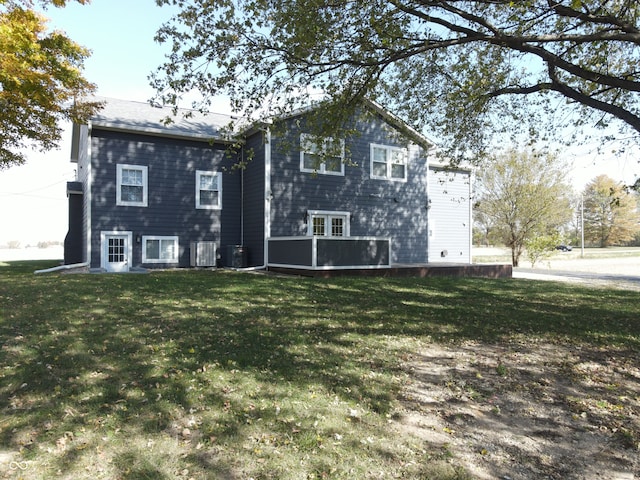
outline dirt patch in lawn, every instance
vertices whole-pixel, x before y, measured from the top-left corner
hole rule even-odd
[[[398,423],[401,430],[423,440],[425,452],[436,452],[453,465],[462,465],[470,478],[513,480],[536,479],[565,479],[631,480],[640,478],[640,359],[636,352],[558,345],[547,343],[501,345],[470,342],[462,345],[448,346],[432,344],[411,358],[407,365],[412,380],[404,392],[403,411]]]

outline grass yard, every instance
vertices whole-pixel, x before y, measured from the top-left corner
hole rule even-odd
[[[584,249],[584,257],[582,257],[582,251],[580,246],[573,246],[573,250],[569,252],[553,251],[549,257],[537,262],[539,266],[549,260],[561,260],[598,259],[634,257],[640,256],[640,247],[607,247],[603,248],[593,247],[588,247]],[[474,263],[512,263],[511,250],[506,247],[487,248],[479,246],[474,246],[473,251],[473,259]],[[520,267],[530,267],[530,259],[525,251],[520,260]]]
[[[402,392],[412,380],[405,364],[414,352],[433,344],[452,346],[471,341],[511,344],[540,341],[606,350],[637,364],[640,347],[640,305],[637,292],[584,288],[547,282],[472,279],[342,278],[326,280],[219,271],[185,270],[136,275],[33,275],[34,270],[51,266],[45,262],[0,262],[0,478],[49,479],[323,479],[405,478],[447,480],[473,478],[441,448],[435,449],[397,428]],[[640,436],[637,412],[628,430],[632,446]]]

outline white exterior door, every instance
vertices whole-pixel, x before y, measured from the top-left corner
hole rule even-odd
[[[102,250],[101,265],[107,272],[125,272],[129,271],[130,265],[130,260],[132,256],[132,236],[131,232],[101,232],[101,239]]]
[[[428,263],[471,263],[472,218],[471,213],[471,179],[470,172],[462,170],[448,170],[430,166],[429,173],[429,203],[428,236]]]

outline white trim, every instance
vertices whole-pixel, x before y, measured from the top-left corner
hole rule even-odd
[[[305,167],[304,162],[305,154],[319,155],[321,156],[327,152],[326,144],[336,141],[330,137],[323,140],[323,144],[319,147],[312,139],[312,135],[304,133],[300,133],[300,171],[306,173],[311,173],[324,175],[345,176],[345,165],[344,161],[345,157],[345,142],[342,138],[340,141],[340,156],[339,154],[341,170],[339,171],[326,170],[326,162],[321,162],[318,166],[318,168],[311,168]],[[338,158],[338,156],[327,154],[328,157],[333,158]]]
[[[221,210],[222,208],[222,187],[223,189],[222,180],[223,180],[221,172],[211,171],[196,170],[195,175],[195,203],[196,209]],[[203,176],[216,176],[218,199],[218,205],[201,205],[200,194],[201,191],[200,186],[200,178]]]
[[[179,262],[179,236],[167,236],[149,235],[147,236],[142,236],[142,263],[144,264],[148,263],[171,264]],[[147,242],[148,240],[156,241],[156,240],[160,242],[164,240],[166,241],[170,240],[174,242],[174,251],[175,257],[171,259],[164,259],[160,258],[156,259],[149,259],[147,256]]]
[[[100,267],[108,271],[113,271],[108,269],[108,253],[106,250],[108,246],[106,241],[108,236],[126,236],[127,238],[125,268],[119,271],[125,272],[129,271],[133,255],[133,235],[131,231],[100,231],[100,246],[101,258]]]
[[[307,241],[311,240],[311,237],[307,236],[303,236],[297,235],[299,236],[289,236],[273,237],[269,237],[268,236],[267,241],[276,240],[276,241],[283,240],[291,241],[292,240],[302,240]]]
[[[148,167],[143,165],[123,164],[116,164],[116,206],[129,206],[148,207]],[[121,199],[122,177],[122,172],[124,169],[133,170],[140,170],[142,173],[142,179],[143,197],[141,201],[125,201]]]
[[[473,202],[475,174],[471,170],[468,177],[469,184],[468,197],[469,206],[468,231],[468,257],[469,264],[473,264],[473,208],[474,202]]]
[[[391,241],[390,237],[361,236],[350,236],[338,237],[332,236],[334,237],[328,236],[316,236],[315,238],[321,239],[323,241],[337,241],[354,240],[358,240],[376,241],[380,240],[385,241]],[[279,237],[273,237],[276,238],[281,238]],[[310,238],[308,237],[302,237],[305,238]]]
[[[84,193],[85,197],[83,200],[83,212],[85,216],[86,230],[86,236],[84,239],[86,246],[86,253],[87,257],[84,259],[91,264],[92,260],[92,195],[93,187],[92,154],[92,124],[90,121],[87,126],[87,137],[86,184],[82,186],[86,190]]]
[[[408,167],[409,163],[408,158],[408,148],[372,143],[370,145],[370,178],[372,179],[399,182],[407,182],[408,174]],[[374,149],[383,149],[386,153],[385,163],[386,165],[386,172],[385,176],[377,175],[374,172]],[[404,174],[403,178],[396,177],[392,177],[392,166],[394,165],[391,160],[391,152],[401,152],[404,169]],[[375,162],[376,163],[382,163],[380,162]]]
[[[266,136],[265,141],[265,183],[264,226],[263,255],[263,265],[267,265],[269,249],[268,244],[268,239],[271,235],[271,201],[272,197],[271,186],[271,171],[272,167],[271,148],[271,131],[269,127],[267,127],[265,132]]]
[[[363,99],[365,106],[373,110],[383,117],[388,123],[406,135],[412,137],[426,150],[436,147],[436,141],[417,131],[404,121],[391,112],[387,110],[375,101],[368,99]]]
[[[295,265],[283,264],[269,263],[267,267],[274,267],[287,268],[301,270],[312,270],[316,271],[337,270],[353,270],[386,269],[392,268],[392,264],[386,265],[362,265],[340,266],[319,266]]]
[[[313,216],[317,217],[324,216],[328,221],[325,225],[325,235],[320,235],[323,237],[330,237],[339,239],[350,238],[356,238],[354,237],[350,237],[350,233],[351,213],[347,211],[312,210],[307,210],[307,236],[314,236],[313,229]],[[343,218],[345,223],[344,228],[344,234],[341,236],[334,236],[330,234],[330,220],[333,218]]]
[[[426,241],[426,255],[427,263],[431,262],[430,261],[431,253],[431,245],[432,219],[433,215],[432,208],[431,176],[433,173],[431,168],[429,164],[429,160],[427,160],[426,185],[426,206],[427,210]]]
[[[317,236],[315,237],[324,240],[334,240],[338,241],[351,240],[384,240],[391,241],[391,237],[362,236],[336,237]],[[298,240],[309,240],[313,237],[307,236],[296,235],[298,236],[288,236],[268,237],[267,240],[273,240],[277,241],[281,240],[285,241]]]

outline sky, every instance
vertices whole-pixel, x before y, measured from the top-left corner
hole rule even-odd
[[[85,62],[85,78],[98,85],[97,95],[131,100],[146,101],[153,96],[153,89],[149,86],[147,77],[164,59],[163,49],[152,39],[159,26],[170,17],[171,11],[166,7],[159,8],[153,0],[93,0],[86,6],[71,1],[65,8],[49,8],[42,13],[50,19],[49,28],[65,31],[70,38],[91,50],[93,55]],[[0,246],[9,242],[18,241],[24,246],[42,241],[64,241],[68,226],[66,183],[75,179],[75,165],[70,162],[71,135],[70,125],[66,125],[60,148],[43,154],[29,150],[27,164],[0,170]]]
[[[49,28],[65,31],[69,37],[93,52],[85,64],[85,77],[98,86],[97,95],[145,102],[155,93],[148,83],[147,76],[163,62],[166,47],[155,43],[153,39],[156,31],[171,15],[170,7],[158,7],[153,0],[93,0],[87,6],[71,2],[64,8],[49,8],[43,14],[50,19]],[[66,183],[75,179],[75,165],[69,161],[71,140],[70,125],[67,125],[60,148],[46,153],[29,152],[27,164],[0,171],[0,246],[16,240],[23,246],[43,241],[63,241],[68,227]],[[599,174],[606,174],[619,181],[633,183],[640,174],[639,156],[629,154],[618,157],[595,153],[587,147],[579,147],[566,159],[572,164],[568,173],[574,189],[581,190],[587,182]],[[226,109],[222,101],[216,109],[221,113]]]

